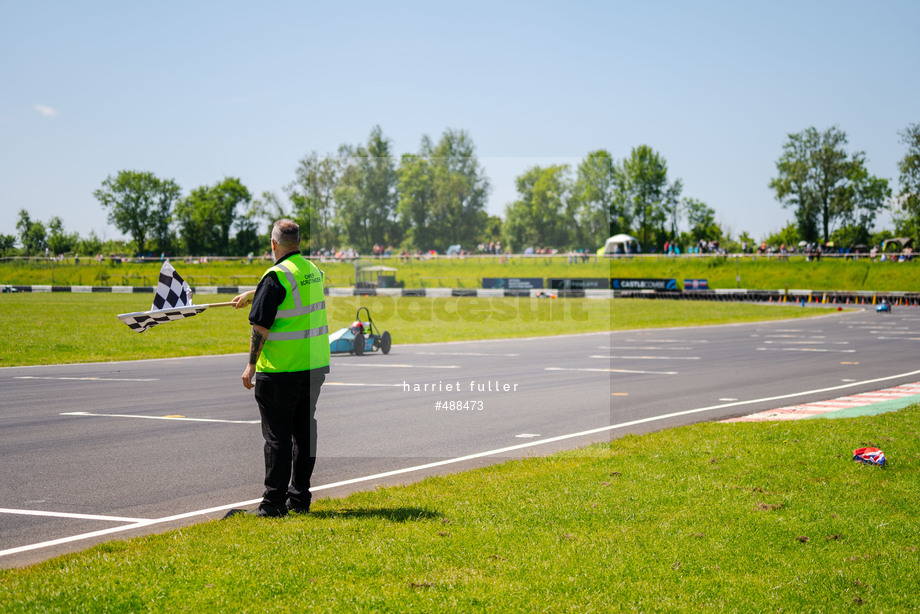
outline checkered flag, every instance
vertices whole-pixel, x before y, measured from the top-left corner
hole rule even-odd
[[[151,310],[161,310],[169,308],[192,306],[192,292],[189,286],[170,263],[167,259],[162,265]]]
[[[207,309],[210,305],[198,305],[171,309],[157,310],[120,314],[116,317],[136,332],[143,332],[158,324],[182,319],[196,315]]]
[[[193,305],[192,300],[192,292],[188,284],[176,271],[169,262],[165,261],[162,266],[151,310],[146,312],[136,312],[116,315],[119,319],[135,332],[143,332],[158,324],[178,320],[197,315],[209,307],[224,306],[231,306],[232,302],[200,305]]]

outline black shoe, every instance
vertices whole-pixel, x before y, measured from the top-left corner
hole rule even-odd
[[[290,513],[300,514],[304,514],[309,513],[310,506],[308,502],[306,505],[299,503],[292,500],[288,500],[287,504],[287,508]]]
[[[285,506],[276,506],[271,504],[263,503],[257,508],[246,513],[246,514],[258,517],[266,517],[277,518],[286,516],[288,511]]]

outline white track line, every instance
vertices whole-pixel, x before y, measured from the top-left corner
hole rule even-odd
[[[426,368],[435,369],[456,369],[461,367],[458,365],[417,365],[401,364],[379,363],[380,364],[361,362],[363,363],[351,362],[353,363],[341,362],[334,363],[334,367],[341,367],[345,366],[350,367],[373,368],[403,368],[422,369]]]
[[[681,356],[677,357],[669,356],[634,356],[630,355],[626,356],[611,356],[593,355],[589,358],[610,359],[635,360],[700,360],[700,357],[688,356]]]
[[[412,354],[417,355],[449,356],[462,356],[485,357],[517,357],[521,355],[518,353],[490,353],[468,352],[412,352]]]
[[[854,353],[857,351],[853,349],[838,349],[816,348],[803,348],[781,347],[759,347],[754,349],[758,351],[787,351],[810,352],[837,353]]]
[[[604,433],[628,427],[715,410],[787,399],[795,397],[834,391],[863,385],[920,375],[920,370],[830,387],[743,401],[732,402],[664,414],[535,441],[435,462],[371,475],[310,488],[312,493],[335,488],[449,465],[571,439]],[[168,523],[236,508],[251,506],[261,502],[260,498],[154,519],[144,520],[125,526],[111,528],[0,551],[0,557],[64,544],[155,525]]]
[[[14,376],[13,379],[26,380],[51,380],[74,381],[95,381],[118,382],[143,382],[160,381],[156,378],[117,378],[95,377],[61,377],[39,376]]]
[[[259,424],[261,420],[235,420],[217,419],[193,418],[174,416],[159,416],[137,415],[111,414],[95,413],[76,411],[78,412],[63,412],[58,415],[65,416],[94,417],[123,418],[131,418],[157,420],[180,421],[239,424]]]
[[[678,372],[669,371],[665,372],[657,371],[633,370],[624,369],[602,368],[567,368],[550,367],[543,369],[547,371],[568,371],[591,372],[618,373],[643,374],[662,375],[677,375]]]
[[[0,514],[7,514],[64,518],[73,519],[96,520],[110,522],[132,523],[145,522],[146,519],[99,515],[59,512],[54,512],[35,510],[28,510],[0,508]]]
[[[676,351],[681,350],[690,350],[694,348],[687,346],[688,347],[673,346],[669,347],[661,346],[616,346],[615,348],[611,346],[605,347],[600,345],[599,349],[635,350],[654,350],[658,351],[663,350],[672,350]]]
[[[820,345],[824,344],[835,345],[849,345],[849,341],[808,341],[786,340],[777,341],[773,340],[766,340],[761,343],[768,344],[775,344],[798,345]]]

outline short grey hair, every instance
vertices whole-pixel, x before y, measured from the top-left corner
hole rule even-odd
[[[298,248],[300,244],[300,240],[299,227],[297,223],[290,219],[285,218],[275,222],[271,233],[271,237],[279,246],[292,249]]]

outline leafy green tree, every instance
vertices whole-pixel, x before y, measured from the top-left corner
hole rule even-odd
[[[247,188],[236,178],[229,177],[213,186],[204,186],[197,188],[175,206],[175,215],[186,250],[189,254],[231,255],[230,240],[230,231],[237,219],[237,209],[242,204],[248,204],[252,198]]]
[[[613,157],[605,150],[591,151],[579,165],[572,193],[572,201],[574,212],[574,243],[581,247],[602,246],[608,237],[618,233],[628,231],[628,220],[630,216],[617,208],[615,196],[617,181],[617,168]]]
[[[0,234],[0,255],[4,255],[4,256],[12,254],[14,252],[16,241],[16,236],[14,235]]]
[[[335,248],[339,242],[341,233],[335,222],[336,205],[335,200],[335,191],[343,171],[342,157],[334,155],[321,156],[316,152],[311,152],[300,161],[296,170],[296,179],[285,189],[292,204],[291,217],[300,224],[302,241],[311,249]]]
[[[907,150],[898,164],[899,172],[899,193],[896,202],[896,221],[899,226],[898,230],[915,238],[915,245],[920,245],[920,123],[913,123],[899,133],[902,143],[907,146]]]
[[[25,255],[42,254],[47,246],[46,229],[42,223],[38,221],[32,221],[31,217],[25,209],[21,209],[19,213],[19,219],[16,226],[18,232],[22,249]]]
[[[839,211],[840,228],[834,233],[837,241],[844,246],[849,245],[868,244],[877,215],[885,206],[892,193],[887,179],[871,176],[866,168],[864,157],[860,152],[853,156],[847,174],[847,192]]]
[[[828,222],[830,209],[839,197],[839,184],[845,178],[845,169],[841,166],[846,156],[840,145],[846,136],[834,126],[821,135],[813,126],[802,132],[788,135],[788,140],[783,146],[783,153],[776,164],[779,176],[772,179],[769,185],[776,193],[776,197],[784,207],[794,207],[797,231],[802,240],[812,242],[819,239],[819,219],[822,209],[826,210]]]
[[[64,229],[62,220],[59,217],[55,216],[50,219],[48,226],[48,237],[47,242],[50,252],[55,255],[62,254],[74,251],[79,240],[77,233],[67,233]]]
[[[668,170],[666,160],[649,146],[641,145],[632,149],[629,157],[623,160],[619,167],[615,200],[619,209],[629,211],[632,221],[632,230],[638,233],[638,240],[646,249],[655,243],[663,243],[664,237],[656,237],[656,230],[665,228],[669,210],[665,205],[673,206],[680,193],[680,183],[669,186],[667,174]]]
[[[432,249],[438,240],[437,232],[433,227],[433,215],[436,197],[434,183],[434,175],[430,155],[432,145],[427,135],[422,137],[422,143],[419,154],[402,154],[397,174],[399,198],[397,210],[401,222],[405,230],[407,244],[418,249]]]
[[[418,248],[444,251],[450,244],[461,244],[470,247],[480,238],[488,218],[485,209],[489,183],[477,158],[472,140],[465,131],[447,129],[437,144],[433,145],[427,136],[423,137],[418,155],[407,154],[402,157],[398,173],[399,200],[397,209],[403,225],[407,230],[408,242]]]
[[[89,255],[94,255],[102,253],[103,249],[103,243],[96,234],[95,231],[91,230],[88,236],[80,238],[77,242],[75,248],[78,253]]]
[[[565,215],[572,188],[568,164],[545,167],[534,166],[516,179],[516,188],[520,198],[506,207],[506,215],[502,233],[514,251],[520,251],[527,247],[565,248],[569,245],[572,237],[571,231]]]
[[[94,196],[108,213],[108,221],[121,231],[133,237],[137,251],[142,254],[148,250],[148,238],[153,238],[161,249],[167,249],[166,243],[170,241],[170,224],[173,207],[180,197],[181,190],[174,180],[157,178],[153,173],[122,170],[115,177],[109,176],[103,181],[101,187],[94,191]]]
[[[497,243],[502,241],[502,229],[503,221],[500,216],[489,216],[480,239],[484,244],[493,243]]]
[[[811,127],[799,133],[789,135],[780,158],[776,163],[778,174],[769,184],[784,207],[794,207],[798,235],[806,241],[830,240],[832,231],[839,223],[854,229],[861,225],[865,227],[855,239],[868,237],[872,224],[888,193],[887,181],[869,175],[865,168],[865,156],[864,152],[847,153],[847,134],[834,125],[823,132]]]
[[[236,234],[231,241],[231,251],[240,256],[259,253],[265,249],[269,249],[268,241],[260,235],[259,228],[263,226],[265,217],[265,211],[260,200],[254,199],[244,213],[237,217],[235,225],[237,230]]]
[[[369,252],[373,245],[399,244],[401,233],[395,219],[397,196],[397,177],[395,159],[391,152],[392,142],[383,135],[380,126],[375,126],[371,133],[366,146],[360,146],[354,149],[343,146],[340,151],[343,156],[347,156],[341,178],[334,191],[338,213],[347,241],[364,253]]]
[[[785,244],[787,247],[797,245],[799,241],[806,240],[801,238],[800,232],[798,226],[795,222],[788,222],[782,229],[765,237],[762,242],[769,246],[778,247]]]
[[[678,228],[682,217],[682,213],[685,209],[681,200],[681,195],[683,188],[683,181],[678,179],[667,186],[661,203],[662,215],[658,217],[661,222],[658,228],[657,242],[662,244],[666,237],[676,237],[678,233]]]
[[[716,214],[715,210],[702,201],[692,198],[685,198],[681,204],[686,212],[687,218],[689,225],[689,239],[695,244],[701,241],[719,241],[722,237],[722,230],[716,221]]]
[[[436,211],[435,218],[440,221],[443,229],[442,238],[444,242],[436,248],[444,249],[450,244],[459,244],[471,247],[482,233],[487,220],[486,205],[489,189],[489,182],[475,153],[475,147],[468,133],[464,131],[447,129],[432,152]]]

